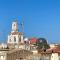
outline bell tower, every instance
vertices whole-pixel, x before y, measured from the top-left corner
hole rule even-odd
[[[15,22],[12,22],[12,32],[18,32],[18,25],[17,21],[13,21]]]
[[[17,21],[13,21],[12,24],[12,30],[10,34],[8,36],[8,41],[7,42],[9,47],[13,46],[14,47],[18,48],[18,46],[22,43],[24,43],[23,35],[21,31],[20,33],[18,30],[18,22]]]

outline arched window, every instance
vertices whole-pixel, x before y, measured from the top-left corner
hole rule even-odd
[[[11,42],[11,39],[9,39],[9,42]]]
[[[14,42],[16,42],[16,37],[14,37]]]
[[[21,42],[21,37],[19,37],[19,42]]]

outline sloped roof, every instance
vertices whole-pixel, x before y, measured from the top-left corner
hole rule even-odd
[[[38,41],[37,38],[30,38],[30,43],[33,44],[31,43],[36,43]]]
[[[13,32],[10,34],[15,35],[22,35],[22,33],[20,32]]]
[[[52,48],[46,50],[46,52],[55,53],[60,53],[60,46]]]

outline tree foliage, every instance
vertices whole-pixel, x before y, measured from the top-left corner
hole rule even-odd
[[[41,37],[42,42],[40,42],[40,39],[38,43],[37,41],[34,45],[38,46],[39,49],[46,49],[50,48],[49,45],[48,43],[47,45],[46,39],[42,38]]]

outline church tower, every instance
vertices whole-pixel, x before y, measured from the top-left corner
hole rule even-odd
[[[13,21],[15,22],[12,22],[12,32],[18,32],[18,25],[17,21]]]
[[[12,24],[12,30],[10,34],[8,35],[8,39],[7,43],[10,47],[11,46],[17,47],[19,44],[24,43],[23,36],[23,34],[22,33],[18,31],[18,25],[17,21],[13,21]]]

